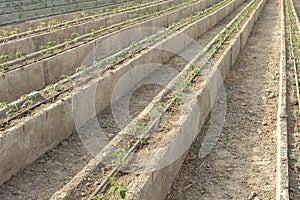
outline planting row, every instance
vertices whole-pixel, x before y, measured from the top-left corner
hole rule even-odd
[[[69,4],[84,2],[88,2],[89,1],[71,0],[60,0],[62,1],[54,0],[47,1],[41,0],[25,0],[19,1],[21,0],[17,1],[8,1],[0,2],[0,8],[4,8],[7,9],[3,11],[2,14],[5,14],[10,13],[16,11],[23,11],[37,9],[50,7],[63,6]],[[111,3],[117,3],[115,2],[111,1],[113,2]]]
[[[128,25],[120,30],[117,24],[107,28],[106,30],[96,31],[100,36],[87,35],[76,38],[69,43],[64,43],[60,46],[66,46],[67,51],[53,47],[40,51],[44,53],[43,55],[38,54],[42,60],[34,58],[28,60],[33,62],[29,64],[23,62],[21,58],[7,63],[21,62],[27,65],[23,66],[16,65],[16,69],[10,71],[9,67],[5,64],[5,68],[8,68],[7,72],[4,72],[0,78],[0,101],[12,101],[20,97],[22,94],[41,89],[60,80],[62,75],[72,75],[78,67],[91,65],[96,60],[100,60],[127,46],[134,41],[137,41],[156,32],[154,28],[143,28],[146,27],[163,27],[202,9],[206,7],[206,1],[202,1],[191,4],[186,3],[187,5],[177,8],[169,7],[170,11],[155,17],[154,16],[145,21],[140,21],[145,17],[140,17],[139,23],[133,20],[131,25]],[[118,40],[113,40],[108,44],[108,38],[121,33],[122,33],[122,43],[118,42]],[[98,51],[94,55],[90,55],[91,59],[83,63],[83,60],[93,48],[98,48]],[[128,29],[134,30],[135,34],[126,35],[126,30],[130,30]],[[89,36],[92,38],[84,38]],[[34,78],[31,74],[35,74]],[[106,34],[102,36],[101,34]]]
[[[115,1],[113,0],[106,0],[102,1],[90,0],[80,1],[76,2],[76,1],[64,4],[65,5],[57,5],[53,4],[41,3],[40,4],[36,3],[29,5],[19,6],[15,5],[12,7],[4,8],[0,8],[0,17],[1,15],[0,25],[7,25],[7,24],[23,22],[29,20],[44,17],[71,12],[84,10],[85,9],[90,9],[103,6],[109,5],[111,4],[125,2],[122,0]],[[61,2],[63,1],[58,1]]]
[[[0,187],[0,198],[6,199],[18,197],[25,199],[30,198],[39,199],[41,195],[45,199],[49,199],[55,192],[65,185],[58,183],[66,183],[87,164],[89,160],[93,158],[82,144],[79,135],[74,133],[51,151],[49,151],[32,164],[28,166],[25,170],[20,171],[17,175]],[[151,102],[153,97],[161,91],[162,87],[152,84],[139,87],[144,83],[140,83],[134,87],[139,89],[135,91],[130,101],[130,105],[129,107],[131,116],[136,116]],[[202,47],[207,45],[214,36],[247,5],[250,1],[248,0],[239,6],[228,16],[211,29],[202,35],[196,40],[196,45],[199,42]],[[163,66],[168,66],[175,70],[181,71],[188,59],[194,56],[199,48],[190,45],[181,52],[168,60]],[[113,117],[110,112],[110,108],[108,107],[98,115],[99,124],[102,129],[104,129],[110,140],[112,138],[117,134],[119,130],[113,122]],[[176,75],[164,73],[163,67],[149,76],[145,80],[160,80],[167,83]],[[15,196],[11,194],[21,190],[30,192],[23,193]],[[47,184],[47,191],[41,191],[44,184]],[[53,171],[58,172],[62,171],[59,177]],[[68,172],[64,173],[66,168],[68,168]],[[10,189],[10,185],[14,185],[14,187]],[[62,163],[57,165],[53,163]],[[20,184],[22,183],[31,183],[29,184]],[[121,98],[121,102],[125,99]],[[38,170],[43,168],[43,171]],[[181,58],[182,55],[185,59]],[[71,163],[77,163],[74,165]],[[46,183],[51,183],[50,185]]]
[[[209,93],[217,91],[221,85],[229,68],[234,62],[240,50],[246,42],[248,36],[264,5],[265,1],[254,0],[222,31],[219,34],[208,46],[193,59],[192,64],[187,65],[183,71],[168,85],[167,89],[163,90],[145,110],[102,150],[95,160],[91,161],[90,165],[80,173],[63,190],[52,198],[69,199],[82,198],[82,191],[86,194],[91,194],[88,199],[110,199],[116,197],[130,199],[163,199],[169,188],[171,182],[180,166],[185,153],[189,147],[204,122],[216,97],[210,97],[214,99],[209,99]],[[130,169],[134,170],[135,174],[127,173]],[[156,152],[154,157],[149,158],[149,155],[154,156],[152,152]],[[214,87],[209,90],[204,87]],[[213,59],[215,65],[210,63]],[[85,120],[90,124],[89,118]],[[88,180],[98,181],[96,183]],[[99,172],[105,172],[100,175]],[[206,81],[208,85],[204,84]]]
[[[36,57],[44,53],[42,52],[37,51],[46,50],[43,52],[51,55],[51,50],[57,50],[60,48],[68,49],[65,47],[72,48],[71,44],[80,42],[84,39],[89,38],[95,38],[108,33],[114,30],[124,29],[125,27],[156,16],[164,12],[168,12],[181,6],[188,3],[181,0],[171,0],[169,1],[165,1],[161,3],[158,1],[154,1],[151,3],[145,3],[136,9],[125,12],[124,10],[118,14],[113,14],[108,16],[104,16],[87,22],[83,21],[76,24],[68,24],[66,27],[64,23],[57,31],[52,29],[55,25],[48,26],[46,33],[30,34],[25,38],[14,40],[0,45],[0,51],[3,53],[0,56],[0,63],[4,63],[1,68],[4,70],[5,66],[9,66],[14,65],[11,63],[25,62],[29,58]],[[34,56],[30,54],[35,53]],[[12,61],[16,59],[19,61]]]
[[[48,21],[44,20],[37,23],[37,22],[34,23],[32,22],[30,27],[26,26],[22,24],[14,27],[9,27],[1,30],[0,41],[1,43],[5,43],[12,40],[19,39],[24,37],[28,37],[34,34],[52,31],[56,29],[60,29],[68,27],[72,25],[80,24],[100,18],[104,18],[105,16],[112,15],[123,12],[136,9],[160,2],[155,0],[150,2],[139,2],[122,4],[118,6],[109,6],[95,10],[89,10],[78,13],[74,13],[68,16],[64,15],[63,17],[50,18]]]
[[[300,43],[300,25],[294,5],[292,0],[286,0],[286,4],[287,22],[287,34],[289,38],[289,44],[290,42],[289,49],[289,58],[291,63],[292,63],[295,74],[296,94],[298,102],[298,109],[296,112],[297,117],[300,116],[300,95],[299,86],[300,72],[299,74],[300,66],[300,47],[299,49]],[[297,123],[298,129],[298,133],[300,130],[299,123],[298,125]]]
[[[110,5],[89,9],[73,12],[63,14],[55,15],[43,18],[39,18],[32,20],[27,20],[23,22],[10,24],[5,26],[5,25],[1,26],[0,34],[2,38],[6,36],[10,36],[11,34],[15,35],[15,32],[23,32],[21,33],[32,30],[31,31],[42,25],[47,24],[52,22],[49,21],[55,21],[62,22],[65,20],[71,21],[76,19],[81,20],[85,20],[85,16],[87,18],[92,18],[92,16],[100,14],[103,14],[107,12],[115,12],[114,9],[121,9],[122,6],[124,8],[138,6],[138,4],[145,3],[147,3],[145,1],[141,0],[125,1],[123,2],[117,3]]]
[[[299,85],[300,75],[300,24],[299,20],[300,14],[300,2],[293,0],[285,0],[286,7],[285,11],[286,15],[286,27],[287,47],[287,70],[295,74],[288,76],[290,79],[289,98],[288,98],[290,105],[289,112],[294,114],[289,116],[288,124],[291,129],[289,129],[288,133],[288,172],[290,180],[289,185],[289,193],[290,199],[300,199],[299,186],[299,177],[300,156],[299,145],[300,141],[298,136],[300,132],[300,89]],[[291,79],[294,78],[294,80]]]
[[[63,75],[64,79],[55,84],[51,84],[38,93],[34,92],[34,94],[22,95],[18,101],[9,104],[4,102],[0,103],[0,109],[2,108],[2,112],[0,111],[0,126],[4,127],[6,125],[11,123],[9,122],[21,116],[18,113],[28,113],[47,101],[51,101],[60,95],[66,92],[70,92],[72,89],[84,84],[85,83],[94,78],[103,75],[107,71],[115,68],[122,63],[124,63],[142,51],[148,50],[156,43],[157,43],[172,33],[181,29],[189,24],[206,16],[215,11],[224,5],[232,1],[233,0],[225,0],[212,6],[205,10],[193,13],[194,14],[171,24],[165,28],[161,28],[154,34],[138,42],[133,42],[126,48],[117,52],[117,53],[102,60],[94,62],[92,66],[82,66],[77,68],[74,75],[69,76],[67,75]]]
[[[2,176],[1,180],[7,179],[21,167],[33,161],[47,150],[57,145],[63,139],[72,133],[74,129],[74,120],[72,116],[72,104],[81,98],[83,94],[81,90],[74,90],[73,95],[69,93],[63,95],[53,103],[49,102],[49,104],[41,105],[39,110],[35,110],[30,113],[28,117],[12,121],[15,124],[10,124],[11,127],[3,131],[3,136],[0,141],[4,154],[1,162]],[[97,97],[96,107],[97,113],[106,108],[110,103],[110,98],[112,94],[113,87],[116,83],[119,77],[134,66],[147,62],[154,58],[157,59],[158,63],[162,63],[172,56],[172,54],[155,51],[150,48],[125,63],[115,66],[115,69],[109,71],[94,80],[89,81],[89,85],[80,87],[86,88],[90,88],[91,84],[96,83],[100,83],[96,93]],[[238,5],[241,1],[232,2],[225,5],[220,9],[202,19],[197,20],[185,30],[188,35],[198,35],[206,31],[217,23],[217,21],[223,18]],[[128,88],[118,94],[122,96],[128,89],[132,87],[144,77],[151,73],[155,68],[151,69],[145,70],[138,76],[127,79],[131,82],[124,86]],[[18,163],[9,160],[20,156],[24,153],[30,155],[26,160]],[[173,37],[164,40],[163,46],[170,46],[177,39]],[[19,141],[26,131],[26,144]],[[22,151],[12,150],[15,148],[22,148]],[[180,43],[180,48],[184,48],[184,43]],[[89,108],[83,108],[84,112],[88,112]],[[32,153],[28,153],[32,148],[36,150]],[[61,124],[61,116],[64,120],[64,125]],[[13,144],[7,140],[13,139]],[[86,103],[82,105],[89,106]]]

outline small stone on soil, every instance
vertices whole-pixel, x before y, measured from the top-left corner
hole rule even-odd
[[[68,142],[66,141],[62,141],[61,144],[63,146],[67,146],[68,144]]]
[[[275,97],[275,94],[274,93],[270,93],[268,96],[269,99],[271,99]]]
[[[265,121],[263,121],[262,124],[263,126],[267,126],[269,124]]]
[[[248,198],[248,200],[252,200],[256,197],[256,193],[255,192],[251,192],[251,193]]]

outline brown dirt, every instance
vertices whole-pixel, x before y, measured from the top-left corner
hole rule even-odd
[[[80,170],[81,170],[92,157],[80,142],[79,134],[74,134],[52,150],[48,152],[34,163],[18,173],[2,186],[0,186],[0,199],[48,199],[57,190],[61,188]],[[136,116],[139,113],[147,106],[152,99],[163,87],[153,84],[143,86],[135,91],[130,103],[130,112],[132,117]],[[244,3],[231,14],[219,23],[213,28],[197,40],[202,46],[206,46],[214,36],[248,4]],[[112,138],[120,131],[120,129],[115,122],[111,113],[111,108],[108,108],[99,115],[99,120],[102,126],[101,127],[107,132],[109,137]],[[188,61],[180,57],[176,56],[164,64],[174,69],[180,71]],[[196,54],[195,47],[191,46],[181,53],[189,58]],[[245,1],[249,2],[250,0]]]
[[[162,87],[154,84],[149,84],[143,86],[139,88],[135,91],[130,103],[130,113],[133,118],[142,111],[149,103],[158,92],[161,91]],[[239,7],[231,14],[219,23],[213,28],[196,40],[201,46],[206,46],[213,37],[228,23],[251,1],[248,0]],[[102,127],[107,133],[107,135],[111,140],[120,130],[113,118],[111,109],[109,106],[99,117]],[[84,194],[84,200],[90,192],[90,187],[86,187],[85,185],[93,185],[94,182],[100,181],[101,177],[93,175],[87,179],[91,179],[88,183],[84,182],[80,187],[76,189],[73,198],[79,198],[81,194]],[[184,66],[188,63],[185,59],[179,56],[175,56],[165,63],[165,66],[168,66],[180,72]],[[180,53],[186,58],[191,59],[199,50],[197,45],[191,45]],[[159,77],[162,77],[158,79],[166,78],[170,78],[168,74],[164,74],[160,71],[152,73],[148,78],[152,77],[156,79]],[[120,104],[121,108],[124,105]]]
[[[34,163],[18,173],[0,187],[0,199],[48,199],[50,194],[54,193],[57,189],[62,187],[71,179],[73,175],[84,167],[92,157],[84,147],[81,143],[80,139],[77,134],[73,134],[67,139],[53,149],[54,150],[49,151],[35,162]]]
[[[210,120],[206,123],[192,147],[178,176],[174,182],[171,190],[165,200],[174,199],[174,200],[189,199],[241,199],[258,200],[275,199],[276,181],[276,119],[278,99],[279,77],[280,39],[280,6],[279,1],[271,1],[269,0],[266,5],[259,20],[255,26],[243,51],[238,58],[237,62],[233,67],[225,83],[227,103],[227,114],[225,124],[218,142],[208,156],[200,160],[198,154],[209,125]]]
[[[163,14],[171,12],[175,10],[180,9],[179,5],[186,6],[187,6],[187,2],[183,2],[181,3],[176,5],[175,7],[169,6],[161,10],[156,10],[152,12],[149,13],[149,17],[148,15],[134,18],[128,23],[125,21],[120,22],[120,23],[109,25],[102,31],[97,30],[98,33],[94,36],[90,34],[88,38],[82,39],[77,42],[73,42],[68,45],[67,45],[63,42],[57,44],[56,46],[64,44],[66,45],[61,46],[55,50],[48,50],[46,53],[35,55],[33,58],[20,59],[16,64],[12,65],[4,69],[9,71],[15,69],[20,68],[33,63],[35,62],[39,62],[47,58],[49,58],[55,56],[64,52],[68,50],[74,49],[96,39],[97,38],[107,35],[111,34],[116,31],[121,30],[115,25],[120,25],[125,27],[129,27],[138,24],[156,17]],[[39,51],[34,51],[36,52],[31,52],[26,55],[25,56],[25,57],[37,52]],[[71,37],[66,39],[76,39]],[[13,58],[15,56],[13,55],[9,55]],[[82,35],[86,35],[90,33],[86,33]],[[47,53],[49,51],[51,53]],[[161,14],[156,14],[159,13]],[[51,47],[52,48],[55,46]],[[1,60],[0,63],[1,65]]]

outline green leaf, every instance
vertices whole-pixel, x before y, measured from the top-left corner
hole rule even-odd
[[[116,187],[114,189],[114,196],[116,196],[118,192],[118,189],[120,188]]]
[[[300,114],[300,110],[298,108],[296,111],[296,115],[298,118]]]
[[[111,185],[115,185],[114,184],[117,180],[117,178],[115,177],[108,177],[109,181]]]
[[[100,194],[97,196],[98,200],[102,200],[104,198],[104,194],[100,193],[102,194]]]
[[[126,195],[126,192],[123,190],[121,190],[120,193],[121,198],[124,199],[125,199]]]
[[[192,63],[189,67],[190,70],[194,70],[195,68],[195,67]]]

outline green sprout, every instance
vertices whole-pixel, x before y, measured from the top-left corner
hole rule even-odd
[[[80,36],[80,34],[76,32],[73,32],[71,35],[72,38],[76,38]]]
[[[22,51],[18,51],[18,53],[17,51],[15,55],[16,57],[17,58],[21,58],[23,54],[23,52]]]
[[[124,164],[124,158],[126,154],[126,149],[120,148],[118,149],[116,149],[113,153],[112,155],[117,158],[114,160],[112,160],[112,164],[118,166],[120,166]]]
[[[81,72],[82,71],[86,71],[88,68],[86,66],[83,66],[76,68],[75,73]]]
[[[6,102],[0,102],[0,109],[3,109],[8,107],[10,105]]]
[[[69,81],[71,81],[72,80],[71,76],[67,75],[62,75],[61,78],[66,79]]]
[[[8,55],[1,55],[0,58],[0,60],[5,60],[3,61],[7,62],[12,58]]]
[[[122,199],[125,199],[126,195],[126,190],[127,190],[125,186],[123,184],[119,184],[118,181],[119,180],[115,177],[108,177],[110,185],[110,187],[108,191],[109,195],[111,192],[114,196],[115,197],[119,194]]]

